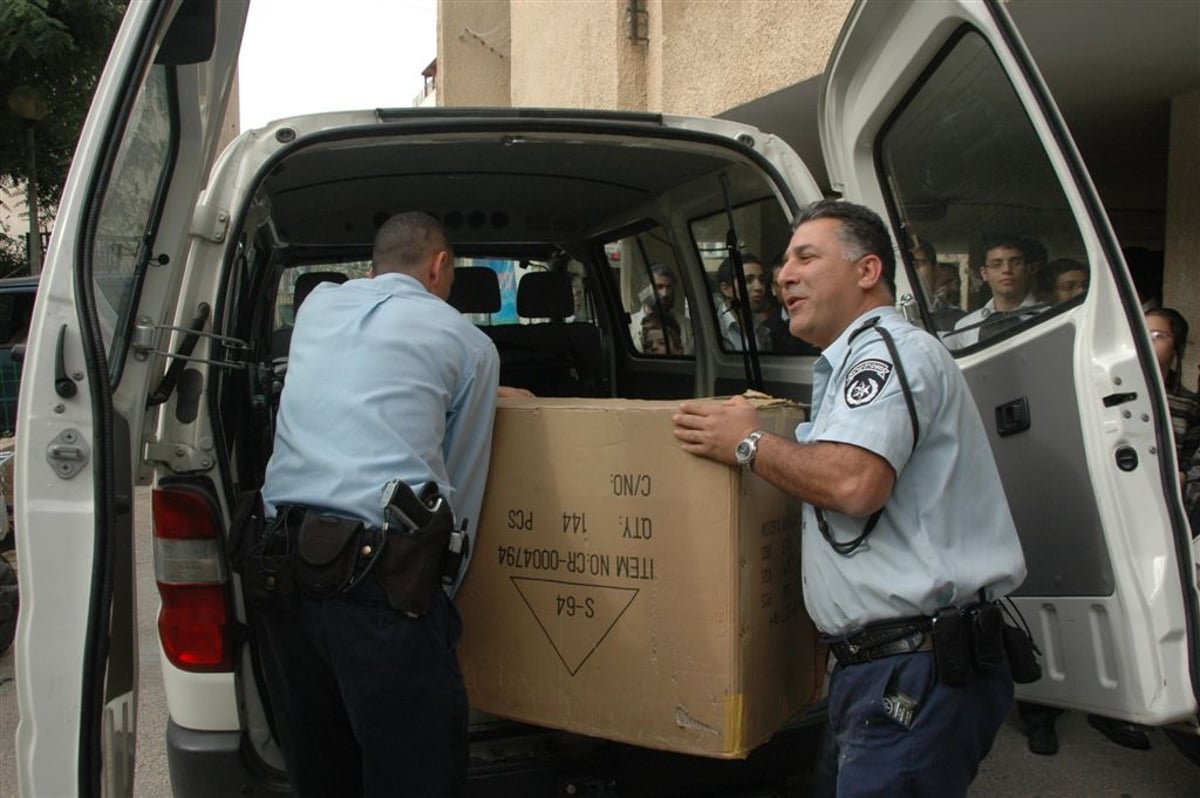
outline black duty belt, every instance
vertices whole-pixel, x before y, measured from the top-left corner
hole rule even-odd
[[[891,656],[933,650],[932,620],[928,618],[915,618],[901,621],[893,621],[871,624],[859,632],[844,637],[827,639],[827,643],[840,665],[853,665]]]

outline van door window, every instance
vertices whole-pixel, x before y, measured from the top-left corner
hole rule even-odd
[[[150,262],[165,178],[173,160],[177,117],[167,80],[167,67],[155,66],[140,90],[118,152],[98,211],[92,255],[92,275],[102,336],[108,349],[114,383],[119,380],[131,314],[144,270]]]
[[[1082,238],[1062,189],[1028,116],[991,49],[981,35],[968,31],[954,40],[886,125],[877,153],[882,184],[891,187],[891,203],[903,233],[900,247],[925,323],[954,351],[973,350],[1010,336],[1083,301],[1091,274]]]
[[[790,335],[786,310],[781,301],[774,278],[791,235],[790,224],[779,202],[774,199],[765,199],[735,208],[732,215],[744,271],[750,311],[754,318],[755,343],[759,352],[777,354],[815,354],[819,349]],[[693,220],[690,227],[694,242],[705,269],[713,310],[718,322],[721,347],[726,351],[744,351],[748,346],[739,317],[739,290],[726,242],[730,225],[729,214],[723,212]]]
[[[620,294],[622,309],[628,318],[628,340],[634,352],[647,357],[694,357],[694,335],[691,314],[676,252],[666,231],[658,224],[641,231],[606,243],[603,249]]]

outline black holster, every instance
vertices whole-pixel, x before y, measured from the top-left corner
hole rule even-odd
[[[428,611],[441,584],[452,582],[456,577],[466,550],[464,545],[453,551],[456,541],[465,543],[465,533],[455,530],[453,513],[449,505],[439,494],[435,483],[426,483],[419,497],[405,484],[397,481],[384,510],[384,529],[386,541],[376,575],[385,590],[390,607],[411,617],[417,617]]]

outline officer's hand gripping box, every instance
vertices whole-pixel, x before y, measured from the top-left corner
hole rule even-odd
[[[472,706],[499,716],[648,747],[721,758],[744,757],[814,697],[814,632],[803,606],[800,572],[799,503],[756,475],[686,454],[672,435],[672,418],[680,402],[603,399],[502,399],[497,414],[490,475],[470,569],[456,601],[466,626],[459,654]],[[764,428],[788,437],[805,414],[797,404],[773,403],[760,408]]]

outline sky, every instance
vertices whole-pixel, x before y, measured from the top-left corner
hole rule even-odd
[[[423,85],[422,70],[436,58],[436,0],[252,0],[239,60],[240,126],[243,131],[282,117],[314,112],[410,106]]]

